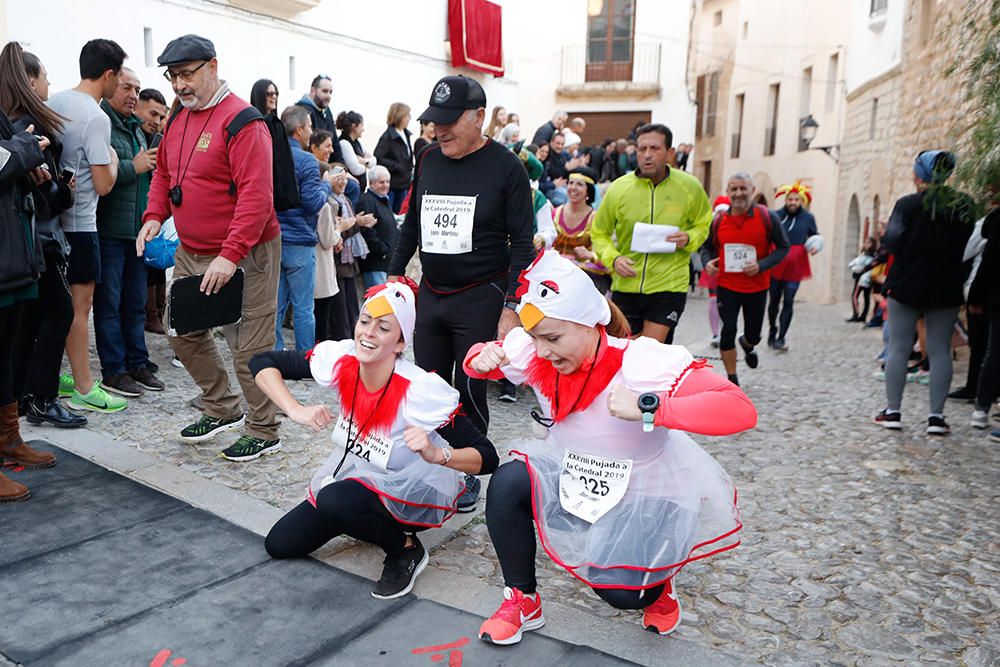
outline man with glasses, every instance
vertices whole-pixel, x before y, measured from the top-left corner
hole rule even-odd
[[[309,94],[302,97],[296,104],[305,108],[310,112],[313,131],[322,130],[330,132],[333,137],[337,137],[338,133],[334,116],[330,107],[333,89],[330,76],[323,74],[318,74],[312,81]],[[333,151],[328,163],[345,163],[339,140],[333,142]]]
[[[233,461],[247,461],[280,449],[275,406],[256,386],[247,365],[252,355],[273,348],[277,285],[280,262],[280,235],[273,204],[272,151],[270,134],[258,111],[230,92],[227,84],[220,80],[213,42],[196,35],[185,35],[170,42],[158,59],[182,107],[170,120],[159,151],[143,225],[136,242],[137,254],[142,255],[146,243],[158,235],[162,222],[172,215],[181,244],[175,254],[174,278],[203,275],[199,290],[214,295],[233,277],[238,266],[245,273],[241,321],[223,328],[249,413],[243,414],[240,395],[230,388],[228,372],[209,330],[169,337],[173,350],[203,392],[204,415],[180,431],[182,441],[202,442],[228,430],[246,427],[243,435],[222,454]]]

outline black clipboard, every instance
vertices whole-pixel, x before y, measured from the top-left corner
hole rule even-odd
[[[168,324],[168,335],[176,336],[237,323],[241,320],[244,282],[244,271],[238,266],[233,276],[216,294],[206,295],[199,290],[204,274],[179,278],[170,283],[168,298],[169,319]]]

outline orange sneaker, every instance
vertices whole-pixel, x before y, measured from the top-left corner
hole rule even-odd
[[[651,605],[645,609],[642,623],[644,628],[652,632],[656,632],[661,635],[667,635],[674,631],[680,624],[681,618],[681,609],[678,597],[673,589],[673,579],[666,581],[665,587],[659,598]]]
[[[542,612],[540,596],[536,593],[528,596],[516,588],[504,587],[504,601],[496,612],[483,623],[479,631],[480,639],[498,645],[508,645],[520,642],[524,631],[540,629],[545,623]]]

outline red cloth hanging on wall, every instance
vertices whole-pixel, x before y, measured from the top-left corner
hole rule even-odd
[[[452,63],[453,67],[467,67],[500,77],[504,75],[502,40],[502,7],[488,0],[449,0],[449,36],[451,45]]]

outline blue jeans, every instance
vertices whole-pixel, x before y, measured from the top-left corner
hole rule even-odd
[[[388,275],[386,271],[363,271],[363,282],[366,291],[373,286],[380,285],[386,283]]]
[[[282,244],[281,260],[277,298],[276,337],[275,350],[284,349],[281,327],[289,302],[293,308],[293,319],[296,350],[311,350],[315,344],[314,293],[315,285],[315,246],[298,246]]]
[[[390,207],[394,214],[399,214],[402,205],[405,200],[409,190],[409,188],[402,188],[400,189],[390,189],[388,196]]]
[[[136,256],[134,240],[100,238],[101,281],[95,287],[93,310],[96,346],[100,360],[103,375],[114,375],[147,367],[149,360],[144,331],[145,318],[147,269],[142,258]]]

